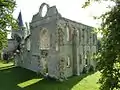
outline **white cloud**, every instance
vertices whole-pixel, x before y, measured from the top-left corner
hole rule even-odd
[[[32,16],[38,12],[40,5],[44,2],[50,5],[51,6],[56,5],[56,6],[58,10],[61,14],[62,16],[72,20],[74,20],[78,22],[79,22],[92,26],[97,26],[98,23],[100,23],[100,21],[96,20],[93,19],[93,16],[98,16],[102,14],[103,13],[109,9],[104,8],[106,7],[104,6],[109,4],[112,5],[112,3],[108,2],[107,3],[105,2],[101,3],[103,4],[95,3],[94,3],[89,7],[85,9],[81,8],[83,3],[84,3],[85,0],[16,0],[17,6],[17,7],[14,13],[14,17],[17,18],[20,11],[21,10],[23,18],[23,21],[26,22],[30,22],[32,18]]]
[[[32,16],[38,12],[40,6],[43,2],[47,3],[51,6],[56,5],[56,6],[58,10],[61,14],[62,16],[72,20],[74,20],[78,22],[79,22],[92,26],[97,26],[98,23],[100,23],[100,21],[95,20],[94,21],[93,16],[98,16],[102,14],[103,13],[109,9],[104,8],[106,7],[104,6],[109,4],[111,5],[114,3],[106,2],[108,3],[104,2],[102,4],[96,3],[94,3],[89,7],[85,9],[81,8],[85,0],[16,0],[17,6],[17,7],[14,13],[14,17],[17,18],[18,16],[19,11],[21,10],[23,18],[23,21],[26,22],[30,22],[32,18]]]
[[[44,2],[50,5],[50,6],[54,6],[54,4],[57,8],[59,13],[64,17],[78,22],[88,25],[96,27],[99,26],[100,22],[100,20],[95,20],[94,21],[93,16],[99,16],[103,13],[109,9],[106,9],[105,6],[109,4],[110,5],[114,5],[113,3],[109,2],[103,2],[102,4],[96,3],[94,3],[87,8],[85,9],[82,8],[82,4],[83,5],[85,0],[16,0],[17,6],[17,7],[14,12],[13,14],[16,19],[17,19],[18,15],[21,9],[22,14],[23,22],[29,22],[27,23],[31,22],[32,18],[32,16],[38,12],[39,10],[40,5]],[[10,34],[9,33],[8,38],[10,38]]]
[[[99,15],[105,11],[106,11],[105,6],[106,4],[105,3],[101,4],[95,3],[88,8],[85,9],[81,8],[83,3],[84,3],[85,0],[16,0],[17,4],[17,7],[14,13],[14,17],[17,18],[19,11],[21,10],[23,18],[23,21],[26,22],[30,22],[32,18],[32,16],[38,12],[40,6],[43,2],[47,3],[51,6],[56,5],[56,6],[58,10],[61,14],[62,16],[67,18],[73,20],[86,24],[92,26],[96,26],[99,22],[95,20],[93,20],[93,16]]]

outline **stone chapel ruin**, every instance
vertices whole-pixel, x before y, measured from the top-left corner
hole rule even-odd
[[[92,56],[96,53],[97,49],[97,36],[93,31],[93,27],[88,26],[62,17],[55,6],[50,7],[48,4],[44,3],[40,6],[38,13],[34,15],[30,24],[30,30],[28,30],[26,34],[25,32],[27,31],[17,30],[19,31],[13,31],[13,32],[12,36],[15,41],[17,41],[17,46],[16,46],[14,51],[15,57],[15,65],[18,66],[34,71],[43,75],[47,75],[53,78],[60,79],[60,78],[69,77],[73,75],[81,75],[85,66],[88,70],[91,66],[95,69],[96,64],[95,60],[93,60]],[[45,15],[46,16],[42,16],[42,10],[45,5],[47,7],[47,11]]]

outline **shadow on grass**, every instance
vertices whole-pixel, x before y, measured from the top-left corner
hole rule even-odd
[[[18,86],[19,83],[22,83],[32,79],[37,79],[41,78],[37,76],[36,73],[33,72],[19,67],[12,67],[11,65],[11,69],[9,66],[8,69],[1,69],[0,72],[0,90],[72,90],[70,89],[84,78],[89,75],[92,74],[92,73],[80,76],[74,76],[70,78],[66,81],[62,82],[54,81],[56,80],[47,79],[43,79],[29,86],[23,88]]]

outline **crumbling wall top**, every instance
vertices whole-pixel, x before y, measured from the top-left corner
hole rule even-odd
[[[51,17],[57,15],[57,14],[61,16],[58,12],[57,8],[55,7],[57,6],[52,6],[51,8],[48,4],[44,3],[42,3],[37,14],[33,15],[32,22],[34,22],[44,19],[48,18],[46,17]],[[47,9],[46,12],[45,12],[42,10]],[[44,16],[43,14],[44,12]]]

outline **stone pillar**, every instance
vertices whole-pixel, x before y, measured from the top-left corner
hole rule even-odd
[[[80,52],[79,47],[79,31],[77,29],[77,31],[76,44],[76,50],[77,48],[76,52],[77,51],[76,55],[77,63],[77,75],[80,75],[80,63],[79,59],[80,61],[79,56]]]

